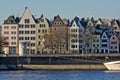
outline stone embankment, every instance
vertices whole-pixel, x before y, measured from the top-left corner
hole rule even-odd
[[[107,68],[102,64],[84,64],[80,65],[82,64],[78,65],[80,64],[76,64],[74,65],[17,65],[19,66],[13,65],[8,65],[10,66],[6,65],[8,66],[2,65],[0,66],[0,70],[107,70]]]

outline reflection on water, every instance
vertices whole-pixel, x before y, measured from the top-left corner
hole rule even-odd
[[[0,80],[120,80],[120,71],[0,71]]]

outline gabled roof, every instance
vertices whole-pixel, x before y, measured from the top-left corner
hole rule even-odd
[[[87,23],[86,27],[89,26],[94,26],[93,22],[89,19]]]
[[[96,22],[95,26],[99,25],[103,25],[103,22],[101,18],[99,18]]]
[[[78,27],[75,20],[74,20],[71,26],[72,27]]]
[[[33,16],[28,8],[29,7],[25,7],[25,10],[22,17],[21,18],[20,22],[18,23],[20,24],[24,23],[24,19],[30,19],[30,23],[33,24],[37,23],[36,22],[34,16]]]
[[[71,22],[71,26],[75,20],[77,26],[79,27],[83,27],[79,18],[80,17],[75,17]]]
[[[104,37],[102,36],[106,36],[107,39],[108,37],[108,36],[107,32],[103,32],[101,36],[102,40]]]
[[[65,25],[63,21],[59,15],[55,16],[51,26],[62,26],[60,25],[64,26],[65,26]],[[60,24],[55,24],[59,22],[60,22]]]
[[[13,16],[9,16],[7,20],[4,21],[4,24],[17,24],[19,21],[19,17],[16,17],[16,18]]]

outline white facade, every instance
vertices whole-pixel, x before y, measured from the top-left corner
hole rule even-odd
[[[100,42],[100,52],[103,53],[109,53],[109,39],[106,33],[107,32],[104,32],[101,37]]]
[[[32,54],[36,52],[35,49],[36,51],[36,25],[35,21],[28,8],[26,6],[25,11],[19,23],[19,42],[21,43],[22,41],[22,43],[26,42],[28,44],[27,49],[28,49],[27,53],[29,53],[29,50],[31,54],[32,52]]]
[[[70,36],[70,42],[69,40],[70,44],[69,48],[71,53],[79,53],[79,28],[74,20],[73,23],[69,30]]]

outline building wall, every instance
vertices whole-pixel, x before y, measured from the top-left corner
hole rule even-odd
[[[18,39],[18,24],[2,24],[2,34],[5,38],[6,36],[6,38],[9,43],[8,47],[9,45],[9,53],[18,53],[18,42],[19,44]]]
[[[92,45],[92,53],[99,53],[100,45],[100,35],[94,35],[93,34],[94,38]]]
[[[38,24],[37,23],[36,30],[36,43],[37,43],[36,47],[37,53],[43,53],[43,49],[46,49],[45,44],[45,36],[47,33],[48,35],[50,31],[49,27],[49,24],[44,16],[43,16]]]
[[[70,39],[70,44],[69,49],[70,47],[70,53],[79,53],[79,28],[76,23],[75,20],[70,28],[69,35],[70,33],[70,37],[69,41]]]
[[[110,46],[110,53],[119,53],[119,42],[117,37],[115,37],[117,36],[113,34],[110,38],[110,44],[109,42]]]
[[[36,24],[33,17],[32,16],[28,8],[25,8],[24,14],[23,15],[19,23],[19,42],[22,43],[20,42],[24,43],[27,42],[28,46],[27,45],[28,52],[29,50],[31,54],[34,54],[36,51]]]
[[[109,39],[105,32],[104,32],[101,37],[100,42],[100,53],[109,53]]]

